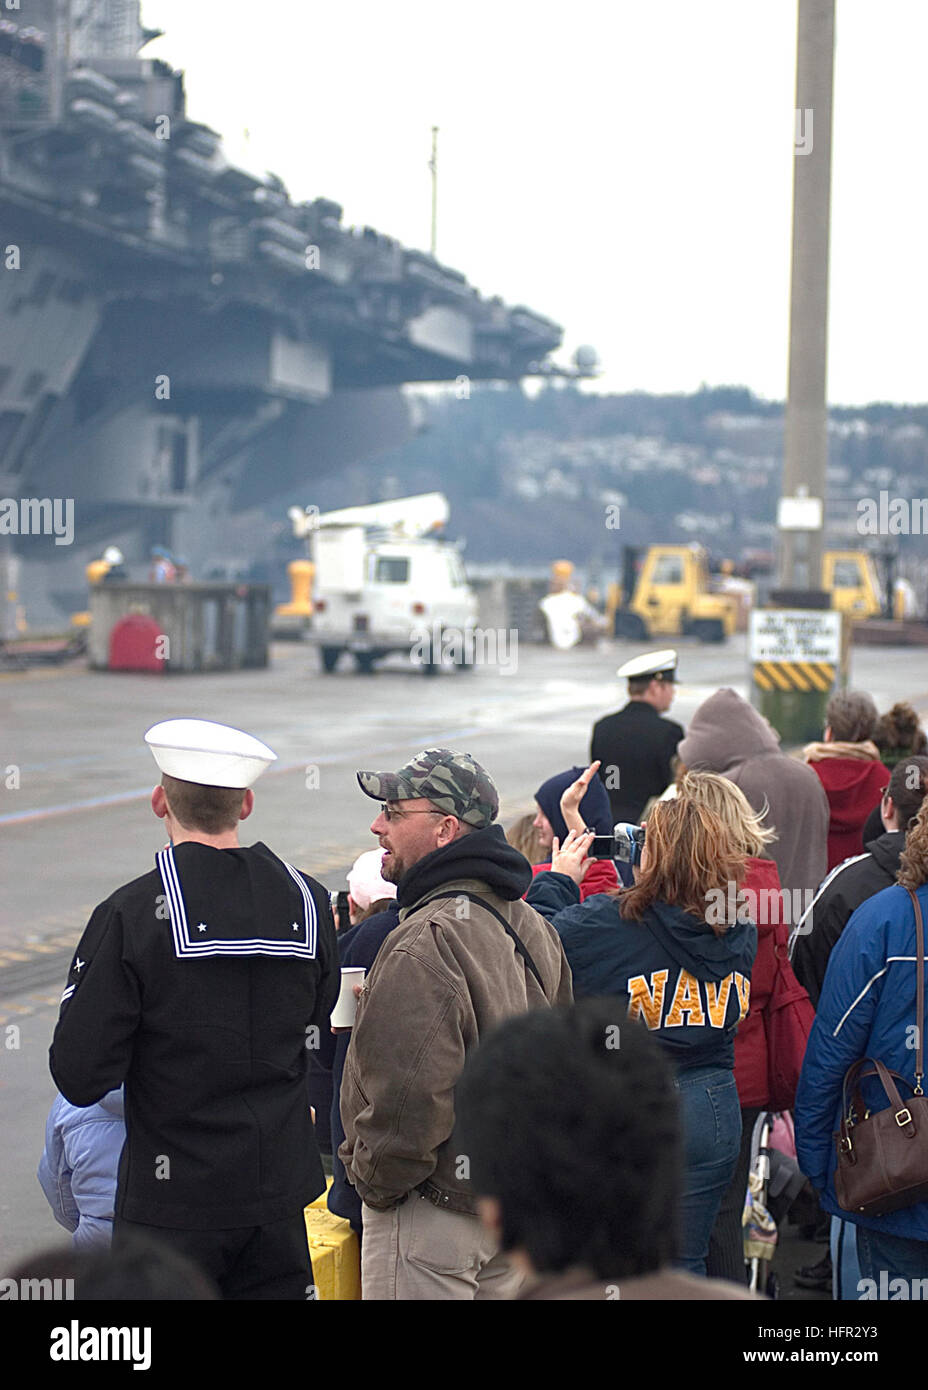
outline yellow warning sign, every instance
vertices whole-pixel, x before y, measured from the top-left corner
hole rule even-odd
[[[752,612],[749,633],[749,652],[755,685],[766,692],[830,693],[835,687],[842,659],[842,615],[835,610],[783,610],[765,609]]]

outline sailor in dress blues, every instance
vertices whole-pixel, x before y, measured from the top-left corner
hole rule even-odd
[[[156,1236],[197,1261],[227,1298],[305,1299],[312,1280],[302,1208],[326,1189],[306,1095],[308,1051],[326,1030],[341,980],[328,890],[259,843],[246,848],[238,844],[238,822],[252,813],[254,782],[276,757],[266,745],[240,730],[202,720],[169,720],[145,735],[163,776],[152,794],[152,809],[165,823],[172,842],[157,854],[154,869],[119,889],[96,908],[74,954],[50,1054],[51,1072],[63,1096],[74,1105],[87,1107],[124,1082],[127,1137],[118,1168],[114,1245],[138,1232]]]

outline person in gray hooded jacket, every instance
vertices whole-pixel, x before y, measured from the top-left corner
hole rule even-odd
[[[782,889],[812,897],[827,872],[828,801],[818,777],[810,767],[781,751],[779,736],[766,719],[731,688],[721,688],[699,706],[677,751],[685,769],[720,773],[740,788],[756,811],[766,810],[764,825],[776,831],[777,838],[769,847],[769,856],[776,862]],[[806,904],[801,896],[797,901],[796,921]]]

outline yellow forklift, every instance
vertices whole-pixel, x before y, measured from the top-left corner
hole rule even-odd
[[[703,547],[695,544],[649,546],[642,561],[639,547],[626,546],[623,550],[623,583],[608,586],[606,607],[607,633],[636,641],[664,637],[692,636],[706,643],[719,643],[730,637],[737,627],[738,601],[733,595],[711,592],[707,556]]]
[[[884,604],[873,556],[862,550],[828,550],[823,554],[822,569],[822,588],[831,594],[833,608],[854,620],[865,620],[881,616]],[[890,585],[887,592],[891,593],[894,586]]]

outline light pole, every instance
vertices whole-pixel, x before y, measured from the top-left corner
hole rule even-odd
[[[784,466],[779,528],[778,582],[782,590],[820,590],[822,578],[823,526],[827,462],[827,418],[826,399],[828,292],[835,0],[798,0],[794,177],[788,385],[784,437]],[[788,506],[791,499],[804,499],[804,505]]]
[[[830,596],[822,590],[823,529],[827,463],[827,339],[835,0],[798,0],[789,356],[782,493],[778,511],[778,588],[771,596],[772,607],[752,613],[750,636],[753,699],[787,745],[820,737],[828,699],[847,669],[847,632],[838,613],[830,611]]]
[[[431,173],[431,220],[430,253],[434,258],[437,253],[437,147],[438,127],[434,125],[431,129],[432,139],[431,156],[428,167]]]

